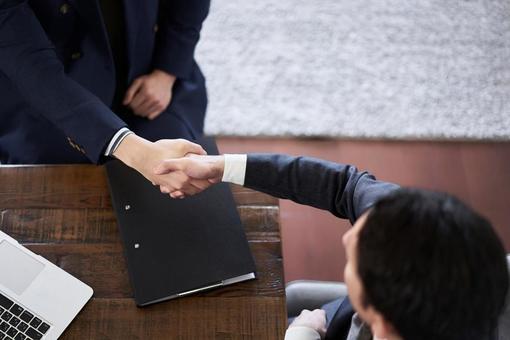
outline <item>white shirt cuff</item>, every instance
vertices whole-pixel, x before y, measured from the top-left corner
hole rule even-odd
[[[244,185],[245,179],[247,159],[247,154],[225,154],[224,157],[225,162],[223,175],[222,182],[228,182],[240,185]]]
[[[320,334],[318,332],[311,328],[302,326],[296,326],[287,329],[284,340],[321,340]]]
[[[116,133],[112,138],[106,149],[104,153],[105,156],[111,156],[123,139],[128,136],[128,135],[133,133],[126,127],[122,127],[124,128],[119,129]]]

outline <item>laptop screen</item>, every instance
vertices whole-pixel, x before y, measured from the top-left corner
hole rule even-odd
[[[45,267],[45,265],[9,242],[3,239],[0,243],[0,284],[19,295],[21,295],[31,283]]]

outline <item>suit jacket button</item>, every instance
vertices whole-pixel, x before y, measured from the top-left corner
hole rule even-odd
[[[59,10],[62,15],[66,15],[69,11],[70,7],[69,4],[65,3],[61,5]]]
[[[81,54],[80,52],[76,52],[72,54],[71,57],[72,60],[79,60],[77,59],[81,58]]]
[[[156,34],[158,32],[159,28],[158,24],[155,24],[153,28],[153,30]]]

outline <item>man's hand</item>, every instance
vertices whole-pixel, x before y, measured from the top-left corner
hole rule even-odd
[[[123,104],[131,108],[135,115],[148,118],[150,120],[154,119],[158,116],[169,106],[172,96],[172,88],[177,77],[160,70],[154,70],[152,73],[136,78],[128,89],[124,98]]]
[[[113,155],[122,161],[127,165],[135,169],[155,185],[167,188],[168,192],[179,191],[191,195],[197,193],[210,186],[210,182],[206,180],[198,180],[192,179],[182,171],[176,171],[170,172],[160,175],[156,175],[155,170],[158,165],[164,160],[175,158],[180,158],[190,154],[205,155],[206,153],[201,146],[183,139],[167,140],[160,140],[153,143],[131,133],[123,140],[115,151]]]
[[[205,156],[189,155],[188,157],[176,159],[169,159],[165,160],[156,167],[155,172],[156,175],[162,175],[172,173],[176,171],[181,172],[190,177],[190,179],[200,181],[200,183],[209,183],[202,188],[205,189],[212,184],[220,182],[222,178],[224,170],[224,156]],[[187,195],[192,195],[194,192],[188,192],[185,190],[180,190],[172,191],[169,187],[161,186],[161,192],[170,193],[171,197],[176,198],[181,198]]]
[[[325,311],[321,309],[316,309],[312,311],[304,309],[300,314],[289,326],[289,328],[294,327],[307,327],[313,329],[319,333],[322,339],[325,335],[326,331],[326,316]]]

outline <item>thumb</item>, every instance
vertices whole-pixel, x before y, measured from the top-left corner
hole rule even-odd
[[[184,160],[174,159],[167,159],[158,164],[154,170],[154,174],[159,175],[167,174],[173,171],[181,170],[184,168],[184,164],[182,164]]]
[[[143,82],[141,78],[136,78],[128,89],[123,100],[123,105],[128,105],[132,100],[134,96],[140,87],[142,86]]]
[[[186,155],[192,154],[203,155],[207,155],[207,153],[203,148],[201,145],[197,144],[192,142],[186,141],[186,145],[185,147],[187,152]]]

